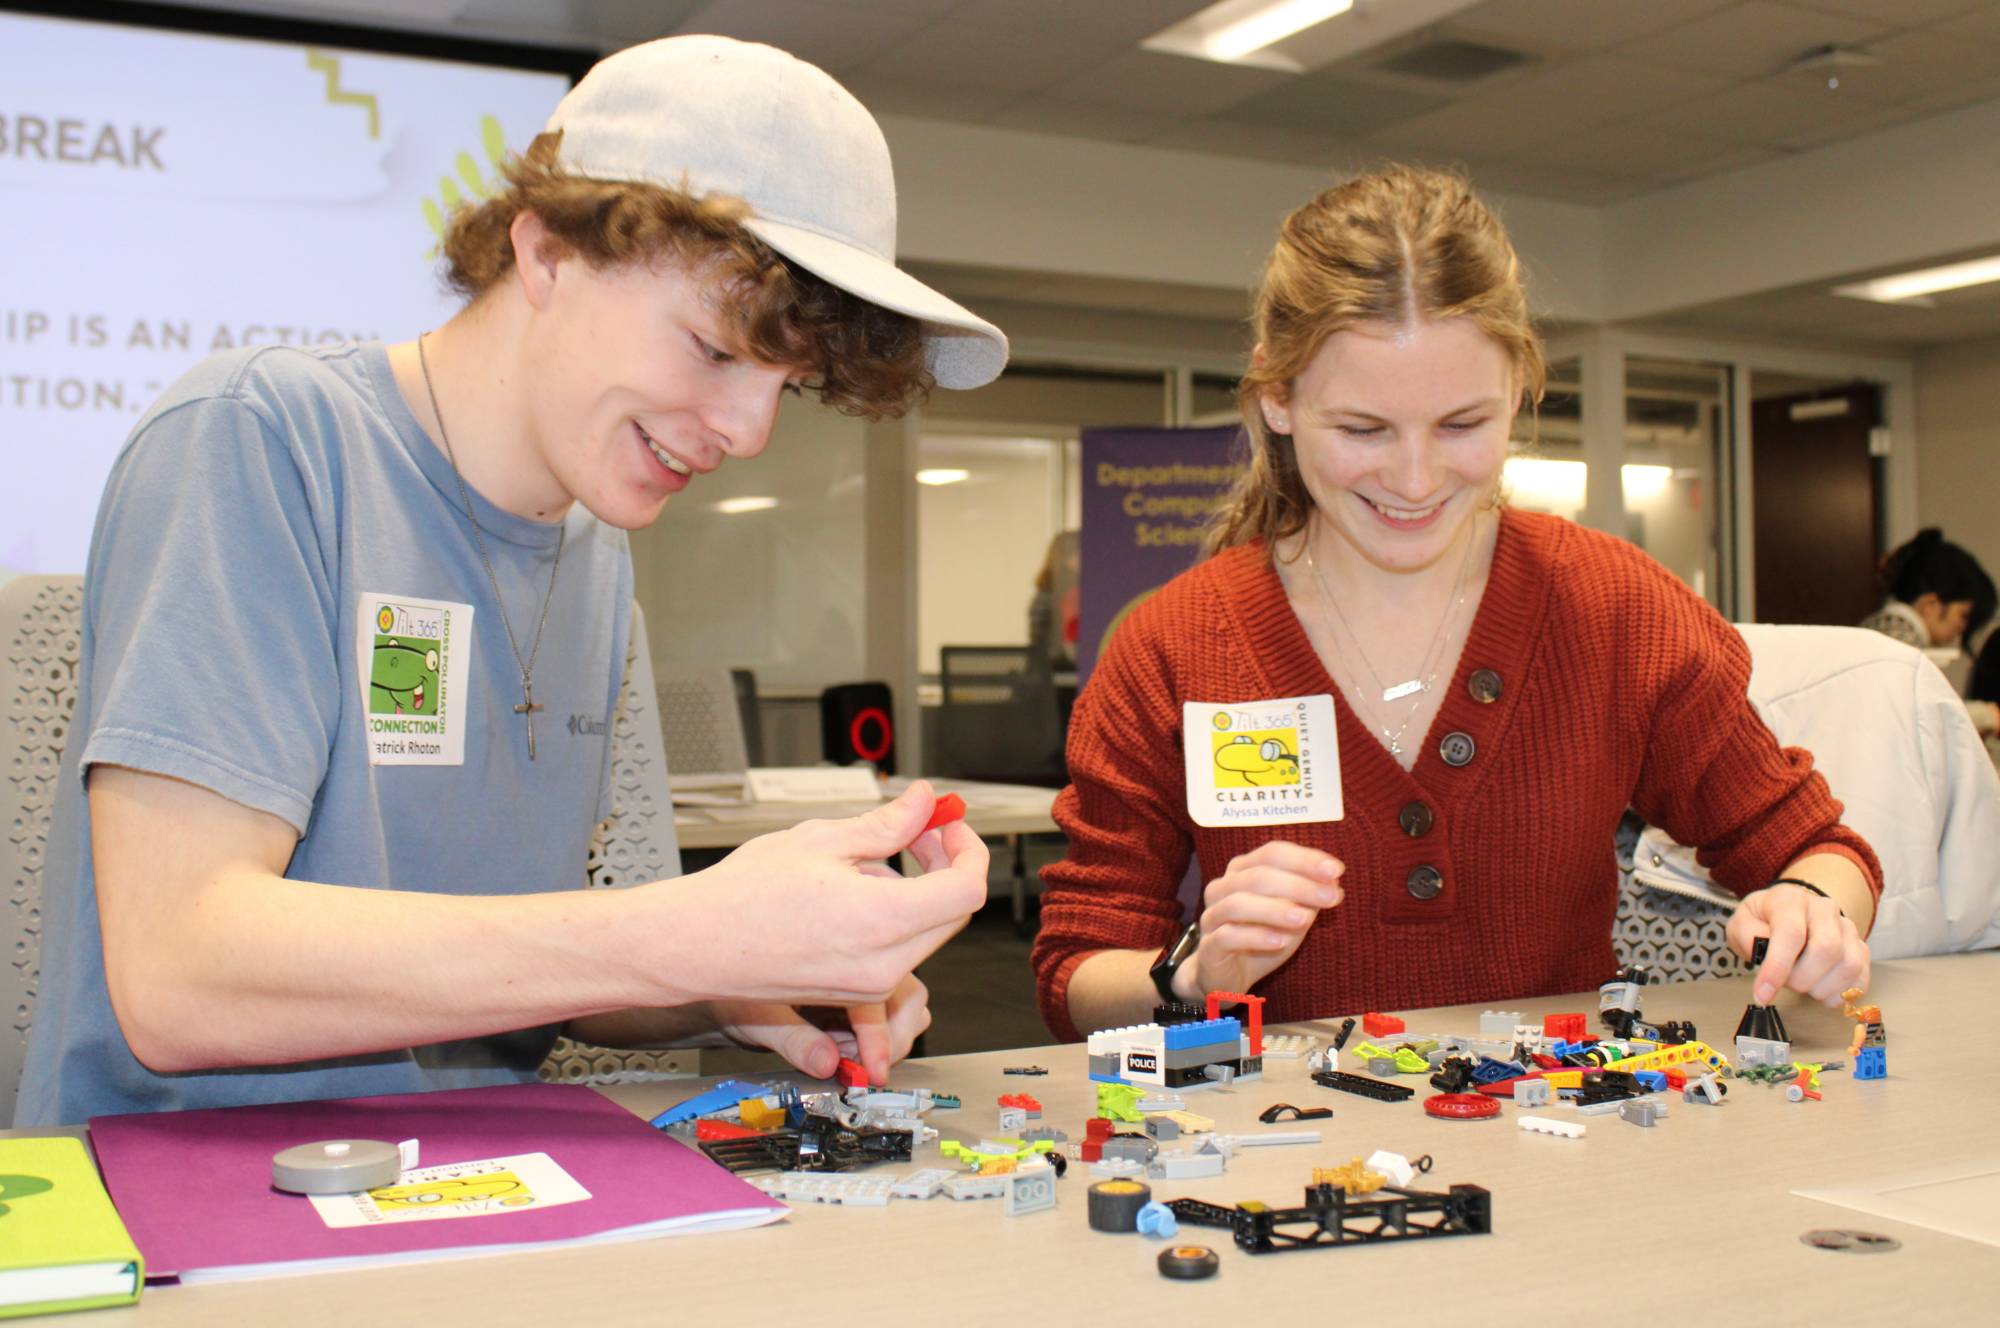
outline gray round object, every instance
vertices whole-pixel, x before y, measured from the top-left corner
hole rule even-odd
[[[272,1164],[272,1186],[282,1191],[310,1195],[356,1193],[396,1183],[401,1175],[401,1157],[397,1146],[379,1140],[327,1140],[292,1147],[275,1154]]]
[[[1460,731],[1452,731],[1440,741],[1439,754],[1446,764],[1455,768],[1461,768],[1467,765],[1473,760],[1476,753],[1476,743],[1470,735]]]
[[[1412,897],[1422,901],[1434,899],[1441,893],[1444,883],[1442,874],[1434,867],[1427,863],[1411,869],[1406,878],[1406,889]]]
[[[1848,1229],[1815,1229],[1801,1235],[1801,1242],[1817,1248],[1852,1253],[1885,1253],[1900,1249],[1900,1240],[1885,1235]]]

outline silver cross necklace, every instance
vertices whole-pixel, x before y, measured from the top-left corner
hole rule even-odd
[[[425,350],[425,334],[417,338],[420,364],[429,400],[473,533],[475,542],[495,597],[495,602],[519,673],[524,702],[514,706],[512,711],[525,717],[528,755],[531,761],[537,758],[533,714],[546,708],[534,700],[532,673],[547,618],[566,537],[566,522],[561,524],[549,581],[529,652],[524,661],[508,618],[497,576],[484,542],[483,531],[476,518],[469,489],[459,469],[438,404]]]

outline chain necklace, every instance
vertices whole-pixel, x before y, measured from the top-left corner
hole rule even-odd
[[[1452,599],[1424,655],[1415,677],[1385,688],[1354,631],[1316,564],[1311,549],[1313,529],[1309,526],[1304,543],[1305,560],[1318,587],[1384,703],[1410,696],[1414,697],[1402,723],[1392,730],[1385,724],[1377,725],[1392,757],[1400,758],[1404,752],[1400,740],[1438,678],[1452,634],[1448,630],[1457,618],[1467,596],[1467,575],[1477,538],[1476,517],[1455,580]]]
[[[519,673],[524,702],[514,706],[512,711],[525,717],[528,754],[532,762],[536,758],[533,714],[546,708],[534,700],[532,676],[552,598],[566,537],[566,522],[561,524],[549,581],[528,656],[523,659],[508,617],[495,570],[485,545],[482,528],[477,521],[469,489],[458,466],[438,404],[425,350],[425,333],[417,339],[420,364],[428,396],[474,537],[476,547],[494,593],[496,605]]]

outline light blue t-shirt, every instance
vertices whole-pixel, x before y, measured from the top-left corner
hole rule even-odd
[[[310,349],[270,348],[216,355],[189,372],[140,422],[107,480],[86,575],[80,679],[45,861],[41,982],[15,1124],[77,1123],[95,1114],[404,1092],[529,1079],[556,1035],[554,1027],[330,1062],[157,1075],[134,1059],[113,1016],[105,984],[83,772],[96,763],[116,764],[186,780],[286,820],[302,834],[286,876],[339,885],[489,896],[583,886],[589,837],[606,804],[611,723],[630,629],[631,568],[625,535],[572,508],[534,675],[536,760],[529,761],[519,675],[449,462],[418,425],[393,381],[385,348],[375,343]],[[548,586],[559,529],[502,512],[475,493],[471,498],[514,630],[526,654]]]

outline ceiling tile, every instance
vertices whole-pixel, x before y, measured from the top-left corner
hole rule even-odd
[[[1472,156],[1517,157],[1552,131],[1546,122],[1493,114],[1482,98],[1472,98],[1367,135],[1363,146],[1395,155],[1410,155],[1451,160]]]
[[[1090,69],[1072,75],[1046,89],[1050,96],[1089,103],[1168,114],[1180,117],[1207,115],[1289,81],[1293,76],[1276,71],[1243,67],[1145,51],[1132,51]]]
[[[1921,29],[1869,42],[1864,49],[1881,60],[1879,65],[1825,69],[1786,77],[1823,86],[1827,76],[1838,76],[1840,91],[1880,102],[1905,102],[1963,85],[2000,77],[2000,44],[1954,38]]]
[[[1010,101],[1010,94],[910,79],[890,79],[856,73],[843,76],[840,82],[874,114],[969,123],[986,123]]]
[[[906,10],[869,9],[814,0],[714,0],[692,13],[676,30],[689,33],[712,33],[775,45],[838,76],[877,54],[883,47],[910,35],[931,21],[922,14]]]
[[[1807,150],[1825,145],[1864,137],[1924,117],[1932,112],[1910,103],[1873,108],[1852,119],[1806,127],[1785,135],[1780,146],[1793,150]]]
[[[1329,159],[1344,140],[1340,136],[1269,125],[1240,124],[1206,118],[1177,125],[1147,139],[1148,145],[1225,156],[1247,157],[1286,162]]]
[[[2000,41],[2000,4],[1987,0],[1979,9],[1935,23],[1932,30],[1949,36],[1965,36],[1988,41]]]
[[[1595,49],[1677,25],[1719,10],[1735,0],[1491,0],[1462,12],[1452,20],[1454,29],[1462,26],[1572,50]]]
[[[2000,77],[1947,88],[1921,96],[1905,104],[1907,109],[1924,114],[1932,114],[1987,101],[2000,100]]]
[[[1632,121],[1574,136],[1550,135],[1528,159],[1589,171],[1636,177],[1664,184],[1680,179],[1727,170],[1775,156],[1774,152],[1754,146],[1703,137],[1677,129],[1660,128],[1641,121]]]
[[[1497,92],[1477,98],[1489,114],[1505,118],[1558,123],[1607,123],[1716,93],[1733,85],[1735,79],[1699,71],[1643,64],[1616,54],[1598,54],[1564,62]]]
[[[855,68],[857,72],[887,79],[911,79],[1023,95],[1129,50],[1129,44],[1120,39],[1088,39],[1062,25],[1030,25],[992,21],[983,17],[976,20],[955,16],[925,25],[902,39],[885,46]]]
[[[1330,136],[1352,137],[1440,108],[1454,99],[1443,95],[1419,93],[1351,80],[1330,74],[1310,74],[1289,81],[1218,112],[1213,118],[1231,123],[1319,133]]]
[[[1766,0],[1749,1],[1621,45],[1619,52],[1641,62],[1748,76],[1772,74],[1792,59],[1816,47],[1831,44],[1862,44],[1902,24],[1887,16],[1894,13],[1893,0],[1883,6],[1881,17],[1871,20],[1789,7]]]
[[[1920,25],[1978,9],[1991,7],[1991,0],[1783,0],[1796,7],[1873,20],[1890,14],[1898,25]]]
[[[1033,93],[991,117],[990,124],[1002,128],[1116,142],[1136,142],[1158,133],[1173,122],[1175,117],[1053,98]]]
[[[1641,117],[1647,126],[1731,143],[1796,148],[1863,133],[1882,123],[1883,106],[1838,92],[1801,86],[1787,80],[1768,78],[1757,82],[1741,84],[1708,97]]]

